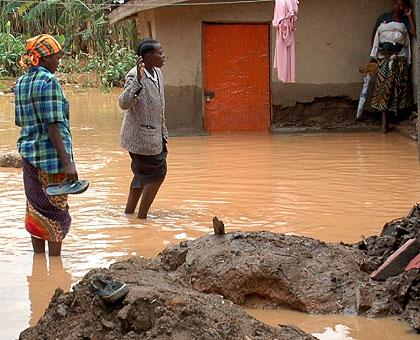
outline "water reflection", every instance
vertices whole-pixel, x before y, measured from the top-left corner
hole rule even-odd
[[[321,340],[395,340],[418,340],[420,336],[410,332],[408,325],[390,318],[381,318],[371,319],[362,317],[339,315],[310,315],[299,312],[286,310],[260,310],[246,309],[248,313],[258,319],[272,326],[283,325],[294,325],[307,332],[312,334],[317,338]]]
[[[33,327],[43,315],[57,287],[59,287],[65,291],[69,291],[72,281],[72,277],[70,273],[64,269],[61,257],[48,257],[48,263],[46,254],[34,254],[31,275],[27,276],[31,314],[30,323]]]
[[[313,333],[312,335],[321,340],[357,340],[355,339],[349,335],[351,330],[350,328],[344,325],[339,324],[334,327],[334,328],[330,327],[326,327],[326,328],[323,333]]]

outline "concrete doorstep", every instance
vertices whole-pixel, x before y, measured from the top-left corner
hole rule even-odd
[[[410,262],[418,253],[420,249],[420,238],[414,238],[409,240],[404,244],[394,253],[376,270],[371,273],[370,277],[375,280],[385,280],[391,276],[395,276],[403,272],[406,267]]]

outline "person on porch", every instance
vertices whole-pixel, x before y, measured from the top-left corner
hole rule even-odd
[[[412,86],[410,78],[409,66],[412,60],[411,53],[411,38],[416,38],[416,27],[412,8],[409,0],[394,0],[392,12],[382,14],[378,19],[375,26],[373,34],[373,44],[371,52],[372,62],[377,63],[377,74],[374,93],[371,103],[372,108],[381,112],[381,131],[386,134],[389,130],[389,116],[392,112],[395,116],[402,110],[410,108],[413,104]]]

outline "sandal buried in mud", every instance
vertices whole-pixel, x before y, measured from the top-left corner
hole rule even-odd
[[[59,184],[51,184],[47,186],[46,193],[51,196],[63,195],[72,194],[78,194],[82,193],[87,190],[89,186],[89,182],[85,180],[79,180],[77,181],[67,182]]]
[[[113,303],[123,298],[127,295],[129,289],[126,283],[120,281],[114,280],[109,280],[98,277],[92,279],[91,285],[94,290],[96,295],[101,298],[104,302],[109,303]]]

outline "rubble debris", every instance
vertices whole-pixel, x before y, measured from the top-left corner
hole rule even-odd
[[[395,276],[403,272],[405,268],[408,264],[418,253],[420,249],[420,240],[414,239],[410,239],[395,252],[377,269],[369,276],[375,280],[384,280],[391,276]]]

